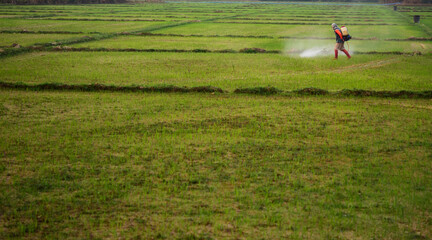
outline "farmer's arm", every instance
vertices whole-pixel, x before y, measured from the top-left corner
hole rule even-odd
[[[341,40],[343,42],[344,41],[343,38],[341,31],[338,29],[337,30],[336,28],[335,33],[337,37],[337,40]]]

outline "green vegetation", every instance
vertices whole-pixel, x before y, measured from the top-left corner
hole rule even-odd
[[[0,0],[0,3],[16,4],[21,5],[29,4],[30,5],[35,5],[39,4],[43,5],[48,4],[109,4],[122,3],[126,3],[129,1],[125,0],[73,0],[75,1],[67,0]]]
[[[33,53],[0,59],[1,68],[0,73],[4,81],[11,82],[40,83],[52,82],[73,84],[78,83],[98,83],[120,85],[138,84],[143,85],[171,84],[179,86],[196,86],[209,85],[231,90],[241,87],[272,86],[285,90],[293,90],[306,87],[315,87],[330,90],[353,89],[351,88],[374,90],[430,90],[431,85],[430,78],[432,59],[431,55],[422,56],[374,55],[357,55],[349,61],[341,57],[340,62],[334,61],[328,57],[307,58],[291,57],[278,54],[194,53],[147,53],[95,52],[37,52]]]
[[[430,7],[401,7],[395,12],[391,6],[369,5],[234,4],[185,3],[156,4],[0,6],[0,239],[383,239],[432,239],[432,105],[431,101],[432,85],[432,32]],[[354,39],[348,43],[353,58],[348,60],[342,52],[337,62],[333,60],[334,35],[329,25],[333,22],[347,26]],[[412,24],[412,15],[422,15],[421,24]],[[16,42],[22,47],[11,47]]]
[[[331,30],[330,22],[329,26],[313,25],[302,25],[268,24],[242,24],[220,23],[201,23],[181,26],[174,28],[170,28],[154,31],[154,33],[187,34],[220,35],[241,35],[245,36],[252,35],[277,36],[308,37],[333,37],[334,35]],[[354,26],[350,26],[350,32],[354,37],[365,38],[376,38],[380,39],[395,38],[420,37],[427,37],[428,35],[419,29],[408,26]]]
[[[17,33],[9,34],[4,33],[0,35],[3,37],[0,40],[0,46],[10,46],[15,43],[19,44],[22,46],[30,46],[35,45],[39,43],[41,44],[46,43],[53,43],[60,42],[63,40],[79,37],[81,36],[79,35],[73,34],[21,34]]]
[[[8,236],[70,237],[84,238],[88,236],[110,238],[141,236],[145,238],[185,238],[189,235],[214,238],[235,237],[252,238],[290,236],[294,238],[352,238],[406,238],[430,235],[430,204],[432,179],[430,173],[431,139],[430,101],[413,100],[341,99],[314,97],[302,98],[202,95],[58,93],[33,93],[4,91],[0,94],[2,104],[1,133],[2,169],[1,202],[5,232]]]
[[[196,49],[219,50],[225,50],[230,49],[238,51],[245,48],[259,48],[267,50],[276,50],[285,52],[306,50],[312,46],[326,46],[326,50],[329,51],[333,49],[333,38],[329,39],[296,39],[266,38],[218,37],[160,36],[119,36],[119,37],[107,39],[99,41],[81,43],[69,46],[74,47],[81,47],[100,48],[100,47],[121,49],[124,48],[147,49],[180,49],[191,50]],[[416,52],[420,52],[427,53],[432,51],[432,41],[392,41],[368,40],[366,41],[354,41],[349,44],[350,50],[354,50],[360,52],[367,52],[371,51],[388,52],[397,51],[409,53]]]
[[[116,21],[112,22],[102,21],[84,21],[80,22],[63,20],[38,20],[16,19],[1,19],[2,24],[0,26],[0,30],[14,30],[19,31],[23,30],[32,31],[61,31],[82,32],[86,33],[99,32],[106,33],[124,31],[135,31],[147,28],[148,27],[160,25],[162,23],[154,22],[138,22],[130,21],[124,22]]]

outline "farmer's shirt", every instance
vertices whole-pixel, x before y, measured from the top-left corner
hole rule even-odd
[[[334,32],[336,36],[336,42],[339,43],[344,43],[344,41],[342,37],[342,33],[340,28],[337,27],[334,31]],[[340,35],[338,33],[339,31]]]

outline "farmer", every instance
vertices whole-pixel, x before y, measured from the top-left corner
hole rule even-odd
[[[347,50],[344,47],[344,42],[345,42],[343,37],[341,29],[334,23],[332,23],[332,27],[335,33],[336,37],[335,54],[335,59],[338,59],[338,50],[343,51],[347,56],[349,60],[351,57]]]

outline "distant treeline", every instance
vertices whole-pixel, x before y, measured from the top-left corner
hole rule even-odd
[[[366,2],[385,3],[393,3],[412,4],[432,4],[432,0],[259,0],[266,2],[266,1],[273,2],[277,1],[278,2],[291,2],[295,1],[308,2],[348,2],[357,3]]]
[[[48,4],[52,5],[59,4],[108,4],[125,3],[129,1],[127,0],[0,0],[0,3],[6,4],[27,5],[43,5]]]
[[[296,2],[294,1],[303,2],[354,2],[382,2],[379,0],[259,0],[266,2],[266,1],[271,2]]]

